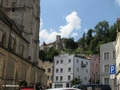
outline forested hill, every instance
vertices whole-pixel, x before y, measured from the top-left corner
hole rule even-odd
[[[65,41],[65,47],[60,50],[63,52],[65,52],[77,54],[99,54],[100,52],[100,45],[106,43],[110,42],[115,41],[117,34],[117,25],[115,22],[114,24],[110,26],[108,21],[104,21],[106,20],[99,22],[98,22],[94,28],[95,29],[90,29],[86,32],[88,33],[83,33],[82,38],[81,36],[77,42],[74,41],[74,38],[66,38]],[[53,48],[51,49],[50,50],[50,51],[45,52],[43,51],[39,51],[43,53],[44,52],[44,56],[41,56],[44,57],[44,58],[43,62],[44,60],[48,60],[52,61],[54,56],[55,55],[60,54],[58,53],[62,53],[58,51]],[[41,57],[40,52],[39,54],[40,59]]]
[[[117,33],[117,25],[115,22],[114,24],[110,26],[108,22],[109,21],[105,21],[104,19],[104,21],[97,23],[95,27],[93,28],[95,29],[90,29],[86,32],[88,33],[83,33],[82,37],[76,42],[75,43],[73,38],[66,39],[66,45],[65,45],[68,50],[69,48],[69,52],[73,53],[82,54],[99,54],[100,46],[102,44],[110,42],[115,41]],[[70,49],[73,49],[71,52]]]

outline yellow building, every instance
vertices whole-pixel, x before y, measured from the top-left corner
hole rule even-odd
[[[52,88],[52,84],[53,74],[53,63],[52,63],[48,61],[41,62],[43,61],[39,59],[38,58],[38,63],[39,67],[45,69],[45,73],[47,76],[47,84],[49,88]]]
[[[116,71],[117,85],[117,90],[120,90],[120,31],[119,33],[120,29],[120,18],[118,18],[117,21],[118,26],[117,30],[118,32],[117,33],[116,42],[115,40],[115,44],[116,58]]]

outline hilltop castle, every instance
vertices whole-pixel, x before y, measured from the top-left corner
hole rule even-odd
[[[56,41],[55,41],[51,43],[47,44],[44,42],[43,43],[40,47],[40,51],[41,50],[47,51],[49,48],[54,47],[59,50],[61,50],[64,46],[65,48],[65,39],[63,37],[62,40],[60,35],[56,35]]]

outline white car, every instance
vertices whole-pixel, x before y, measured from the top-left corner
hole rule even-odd
[[[82,89],[72,88],[54,88],[50,89],[45,89],[48,90],[80,90]]]

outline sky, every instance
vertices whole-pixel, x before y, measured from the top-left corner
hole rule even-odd
[[[98,23],[104,20],[108,21],[109,23],[109,25],[113,25],[116,22],[117,18],[120,18],[120,0],[40,0],[40,25],[39,36],[40,44],[38,45],[42,45],[44,41],[47,44],[54,42],[56,39],[56,35],[61,35],[61,38],[74,38],[74,41],[76,41],[82,37],[83,33],[85,33],[90,29],[94,29],[94,28],[97,24]]]

